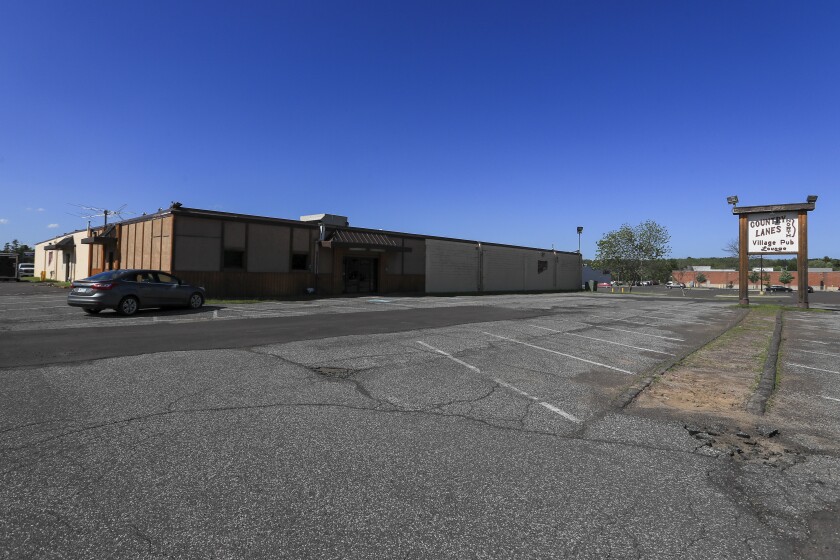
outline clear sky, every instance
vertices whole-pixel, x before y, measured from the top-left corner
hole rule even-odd
[[[576,251],[576,226],[583,226],[583,256],[593,257],[597,240],[609,230],[651,219],[669,228],[673,257],[723,256],[723,245],[737,236],[737,223],[725,198],[737,193],[741,206],[801,202],[811,193],[820,196],[809,229],[810,257],[840,256],[837,227],[840,205],[840,1],[603,1],[381,0],[232,2],[145,0],[141,2],[0,0],[0,241],[35,243],[87,225],[78,205],[150,213],[177,200],[190,207],[295,219],[307,213],[345,214],[355,226]]]

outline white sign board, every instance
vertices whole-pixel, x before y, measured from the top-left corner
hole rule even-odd
[[[777,213],[760,213],[748,214],[748,253],[752,254],[771,253],[798,253],[799,234],[798,213],[794,212],[779,212]]]

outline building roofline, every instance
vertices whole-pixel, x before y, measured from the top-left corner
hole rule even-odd
[[[255,221],[315,229],[319,228],[318,222],[306,222],[298,220],[225,212],[184,207],[173,208],[151,215],[143,216],[119,223],[128,223],[168,213],[177,216],[186,216],[216,219],[227,219],[239,221]],[[410,233],[350,226],[343,228],[333,228],[328,226],[329,229],[345,229],[362,232],[397,236],[405,238],[437,240],[507,248],[522,249],[563,254],[579,254],[575,251],[564,251],[560,250],[481,241]]]
[[[83,228],[85,229],[80,229],[58,235],[52,237],[35,243],[36,246],[45,243],[61,238],[69,236],[74,235],[81,232],[87,232],[87,228]]]

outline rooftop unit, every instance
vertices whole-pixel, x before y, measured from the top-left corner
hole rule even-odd
[[[307,222],[314,222],[332,227],[349,227],[348,217],[344,216],[329,214],[315,214],[311,215],[300,216],[300,221]]]

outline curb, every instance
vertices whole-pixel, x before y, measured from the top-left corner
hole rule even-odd
[[[751,413],[759,415],[763,415],[766,409],[766,405],[775,388],[775,383],[777,372],[777,366],[778,354],[781,340],[782,322],[782,311],[778,310],[776,316],[775,327],[761,377],[757,388],[746,404],[746,410]]]
[[[638,382],[627,389],[613,400],[613,406],[619,409],[623,409],[633,402],[637,396],[649,386],[653,382],[655,378],[661,376],[685,358],[724,334],[742,322],[749,312],[749,308],[743,308],[737,316],[728,323],[722,331],[712,336],[675,357],[660,365],[647,376],[643,378]]]

